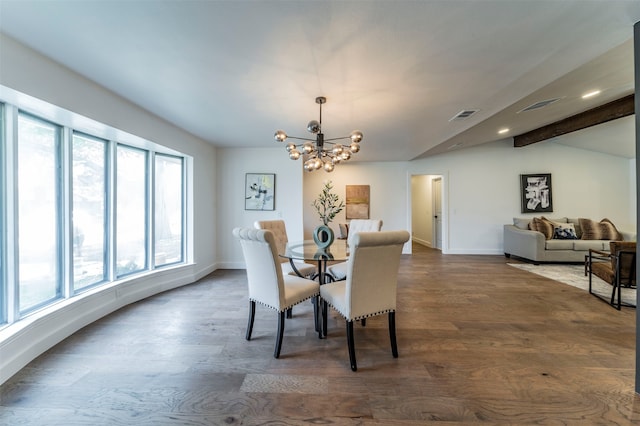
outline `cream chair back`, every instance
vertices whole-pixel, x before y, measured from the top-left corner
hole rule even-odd
[[[404,245],[409,239],[409,233],[403,230],[401,231],[360,232],[353,237],[350,258],[348,265],[345,296],[345,312],[341,312],[347,320],[356,320],[396,310],[397,278],[401,254]]]
[[[264,230],[245,228],[237,228],[233,230],[233,235],[240,240],[246,265],[249,295],[250,300],[259,302],[280,312],[286,308],[285,304],[283,275],[279,260],[274,233],[269,230]]]
[[[288,242],[288,238],[285,223],[283,220],[267,220],[263,221],[255,221],[254,226],[256,229],[269,230],[273,233],[275,239],[276,249],[276,253],[284,253]],[[277,261],[280,263],[288,262],[287,258],[278,257]]]
[[[353,246],[353,240],[356,235],[361,232],[380,232],[383,223],[382,220],[364,219],[352,219],[349,226],[347,242],[351,249]],[[328,267],[328,271],[335,281],[343,280],[346,278],[348,269],[347,262],[341,262]]]
[[[285,223],[283,220],[270,220],[266,221],[255,221],[253,226],[257,229],[269,230],[273,233],[275,240],[277,253],[285,253],[288,238]],[[277,260],[280,264],[284,275],[299,275],[305,277],[312,277],[316,272],[316,267],[305,263],[301,261],[294,261],[290,262],[286,257],[278,256]],[[292,267],[292,262],[295,266],[297,273]]]
[[[381,230],[383,224],[383,220],[371,219],[352,219],[349,224],[348,237],[348,242],[349,246],[352,246],[352,240],[355,235],[360,232],[377,232]]]

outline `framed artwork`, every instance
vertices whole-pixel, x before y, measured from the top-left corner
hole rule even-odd
[[[346,219],[369,219],[370,193],[370,189],[369,185],[346,185]]]
[[[520,174],[521,194],[521,213],[553,212],[551,174]]]
[[[245,210],[275,210],[275,174],[259,173],[247,173],[245,180]]]

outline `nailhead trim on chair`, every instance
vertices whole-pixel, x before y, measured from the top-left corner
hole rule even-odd
[[[260,304],[271,309],[275,310],[279,312],[284,312],[298,304],[310,299],[311,299],[319,295],[319,293],[318,293],[311,296],[301,300],[300,301],[285,307],[281,310],[279,310],[275,307],[267,304],[263,302],[250,298],[249,299],[249,300]]]
[[[345,316],[330,303],[328,302],[326,303],[337,311],[345,320],[350,321],[356,321],[367,318],[380,315],[391,312],[395,312],[397,310],[393,309],[389,309],[377,312],[356,317],[352,319],[350,319]]]

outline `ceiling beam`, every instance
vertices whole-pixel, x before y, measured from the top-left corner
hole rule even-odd
[[[596,125],[634,114],[634,93],[625,97],[575,115],[545,126],[514,137],[514,147],[523,147],[538,142]]]

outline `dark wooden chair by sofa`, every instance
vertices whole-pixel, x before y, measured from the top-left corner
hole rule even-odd
[[[636,288],[636,242],[610,241],[610,253],[593,249],[589,249],[589,254],[587,258],[586,268],[589,275],[589,293],[607,302],[612,306],[619,310],[622,306],[635,307],[635,305],[622,302],[621,291],[622,287],[629,288]],[[595,275],[606,282],[612,285],[612,292],[610,300],[601,296],[593,291],[592,286],[592,275]]]

